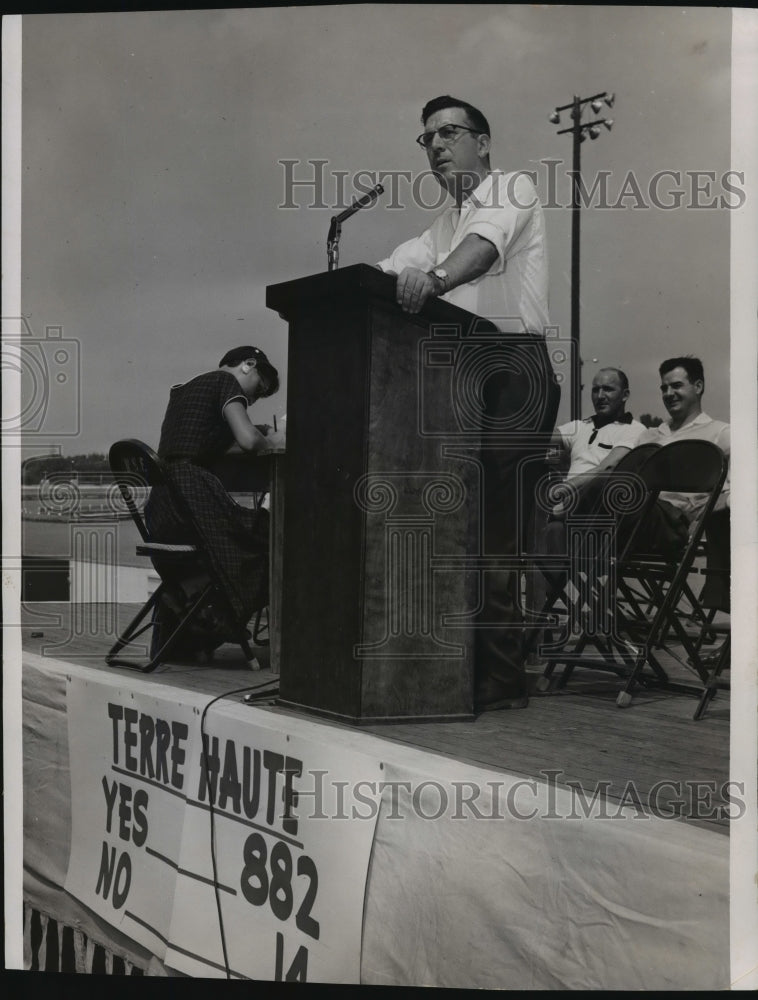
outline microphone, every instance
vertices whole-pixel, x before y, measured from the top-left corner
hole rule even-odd
[[[351,206],[335,217],[337,223],[340,224],[349,218],[359,210],[369,206],[378,196],[384,192],[384,188],[382,184],[378,184],[361,198],[354,200]]]
[[[384,191],[383,185],[378,184],[360,199],[354,200],[351,206],[338,215],[332,216],[327,241],[328,271],[336,270],[338,265],[339,249],[339,241],[341,233],[341,224],[359,210],[368,206]]]

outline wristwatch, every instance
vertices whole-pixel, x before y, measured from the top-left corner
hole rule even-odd
[[[438,294],[444,294],[447,290],[449,280],[449,276],[446,270],[441,267],[437,267],[428,272],[441,282],[441,289]]]

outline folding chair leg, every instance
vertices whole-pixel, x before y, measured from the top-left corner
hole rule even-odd
[[[549,658],[541,675],[537,678],[536,685],[536,690],[543,693],[551,691],[555,684],[555,680],[554,675],[556,667],[560,661],[556,659],[551,661]],[[552,631],[544,629],[546,644],[549,645],[552,640]]]
[[[716,694],[719,686],[719,679],[722,672],[730,655],[730,636],[727,634],[717,661],[710,675],[700,699],[693,718],[696,722],[702,719],[711,701]]]
[[[713,683],[708,683],[705,688],[693,716],[693,721],[698,721],[702,719],[711,701],[715,695],[717,690],[717,685]]]
[[[552,645],[553,637],[552,622],[549,627],[542,624],[529,630],[524,646],[524,654],[528,655],[533,653],[538,639],[542,637],[548,647]],[[545,693],[551,690],[554,684],[554,679],[553,675],[556,667],[560,660],[548,660],[542,673],[536,680],[535,687],[538,692]],[[539,614],[543,617],[552,613],[556,603],[563,591],[563,587],[557,587],[553,584],[549,584],[548,589]]]
[[[636,685],[638,676],[641,672],[647,657],[647,648],[643,646],[639,648],[634,656],[631,670],[623,689],[618,693],[616,701],[617,707],[621,708],[625,708],[631,705],[633,698],[633,692]]]
[[[256,614],[253,630],[253,641],[256,645],[263,646],[268,646],[270,641],[269,638],[263,638],[261,633],[268,630],[268,621],[269,609],[261,608]],[[263,616],[264,610],[266,611],[267,621],[263,625]]]
[[[707,641],[711,642],[715,640],[716,635],[714,631],[709,631],[708,626],[712,625],[717,612],[717,608],[710,608],[703,619],[703,626],[701,630],[695,646],[696,651],[698,654],[702,646]]]
[[[125,665],[116,660],[116,654],[122,649],[134,641],[138,636],[146,631],[150,624],[138,631],[137,627],[144,619],[150,611],[154,612],[158,601],[164,589],[164,585],[162,583],[151,596],[117,639],[105,658],[106,664],[111,665]],[[141,669],[138,665],[131,663],[127,665]]]
[[[550,661],[545,667],[542,675],[537,678],[536,685],[536,690],[543,693],[550,691],[553,684],[553,674],[555,669],[556,663]]]
[[[250,669],[258,671],[262,668],[250,644],[246,630],[243,630],[243,634],[240,635],[238,641]]]
[[[147,626],[137,633],[132,630],[144,617],[150,609],[154,612],[152,626],[155,631],[161,629],[156,617],[158,602],[167,588],[163,584],[157,589],[124,634],[117,642],[106,657],[106,663],[110,666],[118,666],[146,673],[152,672],[168,655],[194,618],[195,614],[204,604],[213,590],[213,584],[209,583],[194,601],[190,608],[186,609],[181,619],[165,641],[160,638],[156,641],[155,637],[158,633],[154,631],[148,663],[139,663],[131,660],[115,657],[116,653],[125,646],[129,644],[150,626]]]

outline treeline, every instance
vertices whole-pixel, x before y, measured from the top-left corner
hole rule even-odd
[[[22,465],[22,485],[37,485],[46,478],[54,476],[58,477],[62,474],[83,475],[95,473],[110,475],[110,469],[107,456],[99,453],[92,453],[85,455],[61,456],[60,455],[34,456],[24,461]]]
[[[640,415],[639,420],[646,428],[653,428],[658,426],[663,423],[663,418],[646,413]]]

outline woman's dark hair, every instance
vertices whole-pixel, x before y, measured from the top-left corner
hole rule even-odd
[[[234,367],[246,361],[252,360],[256,361],[256,369],[264,384],[259,394],[262,397],[269,397],[279,390],[279,379],[278,372],[268,359],[264,352],[257,347],[249,346],[241,346],[228,351],[219,362],[219,367]]]

